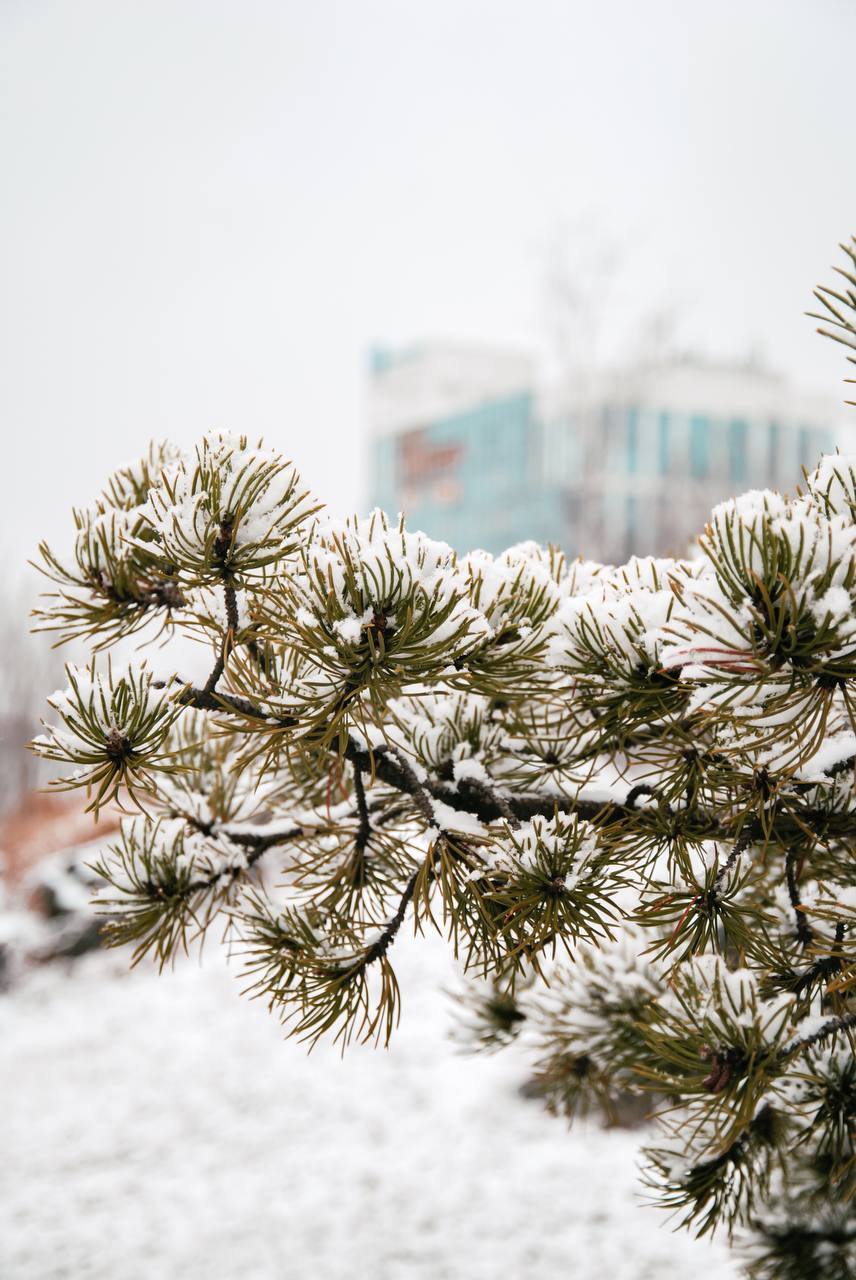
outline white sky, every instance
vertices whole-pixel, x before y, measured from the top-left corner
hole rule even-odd
[[[544,247],[559,227],[584,217],[629,245],[631,268],[620,310],[674,301],[681,305],[680,339],[717,353],[759,346],[798,382],[838,392],[845,361],[801,316],[843,237],[856,229],[855,0],[644,0],[270,0],[1,0],[0,89],[2,96],[2,406],[7,466],[1,517],[7,566],[25,558],[45,534],[61,545],[70,533],[69,507],[87,502],[111,469],[139,453],[153,434],[188,443],[209,425],[261,433],[296,460],[321,497],[340,509],[352,509],[362,498],[366,350],[374,339],[405,343],[426,334],[537,343],[543,336]]]

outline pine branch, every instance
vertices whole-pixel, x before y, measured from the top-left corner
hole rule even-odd
[[[794,850],[789,850],[785,859],[786,880],[790,903],[794,913],[798,943],[805,949],[813,941],[814,932],[808,921],[800,897],[798,881],[798,864],[800,860],[800,854]]]
[[[525,822],[535,817],[550,817],[556,812],[574,814],[593,822],[605,824],[619,821],[633,813],[633,805],[575,799],[553,794],[542,795],[536,792],[506,793],[500,796],[488,785],[482,788],[472,787],[470,778],[466,780],[465,795],[461,784],[455,785],[429,778],[421,782],[409,766],[405,768],[403,758],[383,744],[369,748],[360,746],[355,739],[350,738],[344,755],[352,764],[398,790],[414,797],[421,792],[455,810],[472,814],[482,822],[489,823],[502,819]],[[718,823],[710,819],[710,835],[718,831]]]
[[[367,804],[362,772],[359,768],[354,768],[354,786],[357,803],[357,811],[359,818],[359,825],[355,840],[355,846],[359,856],[364,853],[369,843],[371,836],[371,820]]]
[[[188,608],[187,626],[210,635],[214,664],[202,685],[154,683],[145,668],[120,676],[72,669],[37,749],[68,767],[63,787],[89,787],[94,807],[113,799],[137,812],[98,869],[109,888],[112,936],[166,962],[219,917],[244,936],[256,985],[297,1036],[389,1040],[401,1002],[389,951],[407,918],[436,925],[468,968],[496,982],[486,1008],[499,1041],[530,1015],[516,1000],[528,983],[549,984],[562,1009],[544,1041],[553,1097],[568,1113],[642,1079],[679,1109],[657,1167],[661,1196],[704,1226],[745,1221],[754,1195],[767,1208],[774,1169],[820,1205],[856,1182],[852,1135],[856,1074],[847,1053],[812,1054],[790,1116],[775,1093],[796,1055],[856,1026],[853,902],[856,807],[847,781],[856,719],[856,534],[856,467],[845,457],[824,459],[797,498],[756,491],[715,507],[694,562],[634,558],[621,567],[574,563],[530,545],[463,557],[377,512],[366,521],[315,522],[291,463],[243,438],[207,436],[192,456],[163,447],[113,480],[92,511],[77,514],[76,565],[69,572],[45,550],[46,570],[60,588],[44,624],[103,645],[138,628],[147,611]],[[824,330],[852,347],[856,324],[856,240],[837,288],[817,290]],[[287,849],[284,896],[268,900],[253,869],[273,849]],[[795,918],[798,949],[777,915],[785,889]],[[570,965],[548,964],[563,947]]]
[[[459,781],[458,787],[466,793],[471,793],[495,808],[511,829],[517,829],[520,825],[520,820],[513,808],[513,797],[496,789],[483,780],[478,778],[468,777]]]
[[[422,869],[418,866],[410,876],[401,895],[396,911],[383,928],[380,935],[349,973],[350,976],[362,973],[378,961],[383,959],[399,932],[406,918],[408,908],[412,902]]]
[[[784,1062],[791,1058],[797,1052],[809,1048],[825,1039],[829,1036],[856,1026],[856,1010],[827,1020],[819,1029],[809,1035],[793,1040],[782,1049],[779,1059]]]
[[[649,784],[641,783],[633,786],[628,793],[625,802],[626,807],[630,810],[635,809],[637,800],[646,796],[656,797],[656,790]]]
[[[380,759],[384,762],[391,761],[401,781],[399,789],[405,790],[413,799],[428,829],[438,826],[431,800],[432,796],[427,784],[423,784],[412,767],[404,756],[390,748],[381,748]]]
[[[239,618],[236,592],[234,587],[227,584],[224,588],[224,593],[227,621],[227,627],[224,633],[220,650],[216,663],[205,684],[202,691],[203,696],[213,694],[225,668],[227,658],[239,625]]]
[[[209,691],[203,688],[186,687],[177,697],[178,704],[190,708],[213,712],[231,712],[251,720],[269,721],[273,719],[255,704],[244,698],[220,691]],[[287,727],[293,727],[293,720],[273,720],[274,723]],[[216,683],[221,673],[218,673]]]
[[[231,832],[225,827],[220,833],[231,842],[250,851],[241,863],[191,882],[186,889],[188,893],[204,891],[227,879],[234,881],[254,866],[271,849],[291,842],[305,836],[307,830],[303,827],[296,827],[283,831],[272,832],[268,836],[252,833]]]
[[[624,804],[590,801],[551,794],[543,795],[536,792],[508,793],[500,796],[489,786],[473,787],[471,778],[466,780],[465,787],[471,794],[462,796],[460,786],[428,778],[422,784],[400,755],[384,744],[365,747],[349,736],[344,755],[357,769],[384,782],[402,792],[415,797],[420,790],[458,811],[471,813],[485,823],[504,818],[514,821],[527,821],[534,817],[550,817],[554,812],[573,813],[592,821],[612,822],[630,815],[636,806],[632,790]],[[273,717],[249,700],[220,691],[212,692],[187,685],[177,700],[180,705],[206,711],[232,711],[247,718],[270,722],[284,728],[295,727],[294,719]],[[719,824],[710,816],[710,833],[715,835]],[[335,744],[330,750],[339,750]]]
[[[761,832],[759,823],[755,821],[747,821],[743,827],[732,848],[728,858],[715,877],[712,893],[717,900],[729,875],[739,859],[748,848],[753,841],[757,840]]]

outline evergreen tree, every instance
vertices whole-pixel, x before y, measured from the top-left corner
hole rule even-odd
[[[77,511],[73,564],[41,546],[42,566],[57,587],[37,616],[37,626],[92,641],[91,665],[68,669],[68,688],[49,699],[54,714],[34,749],[67,768],[57,786],[86,789],[92,811],[115,800],[128,812],[119,837],[99,865],[108,940],[165,963],[221,922],[257,991],[298,1038],[389,1041],[400,1014],[393,945],[402,928],[442,930],[471,978],[464,999],[470,1043],[487,1050],[524,1035],[537,1052],[537,1080],[550,1107],[571,1117],[593,1106],[612,1113],[625,1094],[644,1094],[659,1119],[645,1159],[651,1195],[702,1234],[719,1226],[739,1241],[758,1280],[841,1280],[856,1273],[856,1061],[856,796],[856,458],[827,456],[792,496],[756,491],[717,506],[690,560],[633,559],[619,568],[574,560],[532,544],[463,556],[379,512],[342,524],[321,514],[282,457],[243,438],[209,435],[191,455],[161,445],[112,478],[90,511]],[[210,649],[210,676],[201,683],[103,659],[104,649],[135,631],[150,640],[176,628]],[[825,331],[856,352],[856,238],[839,289],[818,289]]]

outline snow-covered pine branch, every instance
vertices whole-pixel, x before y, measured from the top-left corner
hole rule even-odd
[[[595,565],[526,543],[495,557],[479,551],[464,556],[380,512],[345,524],[326,517],[304,493],[292,463],[242,438],[208,435],[190,455],[162,445],[113,477],[90,511],[78,512],[72,561],[40,549],[53,586],[37,624],[103,649],[134,631],[150,642],[166,628],[194,639],[211,653],[206,679],[94,658],[49,700],[53,713],[34,749],[65,767],[57,785],[87,790],[92,808],[116,799],[129,813],[114,847],[98,865],[111,942],[129,942],[164,963],[220,922],[257,990],[297,1036],[390,1039],[400,1012],[394,944],[402,927],[442,930],[471,977],[466,1003],[473,1045],[494,1048],[517,1036],[531,1042],[548,1105],[569,1115],[595,1104],[611,1113],[627,1093],[647,1094],[661,1126],[647,1153],[647,1180],[659,1200],[702,1231],[719,1225],[751,1240],[756,1276],[834,1279],[856,1273],[856,1077],[851,1049],[856,971],[856,457],[828,456],[793,495],[752,492],[717,506],[691,558]],[[845,342],[856,311],[852,272],[846,294],[819,294]]]

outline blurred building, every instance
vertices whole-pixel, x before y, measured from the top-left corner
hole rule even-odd
[[[524,539],[558,543],[567,553],[620,563],[632,554],[682,554],[715,503],[737,492],[764,487],[792,490],[821,454],[844,444],[841,413],[834,402],[796,392],[784,379],[754,365],[729,365],[686,359],[606,373],[544,389],[539,384],[533,359],[523,353],[463,344],[428,344],[399,352],[377,351],[373,355],[370,400],[372,502],[391,512],[404,511],[410,525],[449,542],[461,552],[479,546],[495,552]]]
[[[435,343],[400,352],[374,352],[369,400],[372,441],[371,487],[373,503],[393,513],[404,511],[410,523],[464,551],[477,546],[499,549],[526,538],[555,541],[562,527],[557,494],[545,490],[536,398],[536,372],[533,360],[526,354],[488,347]]]

